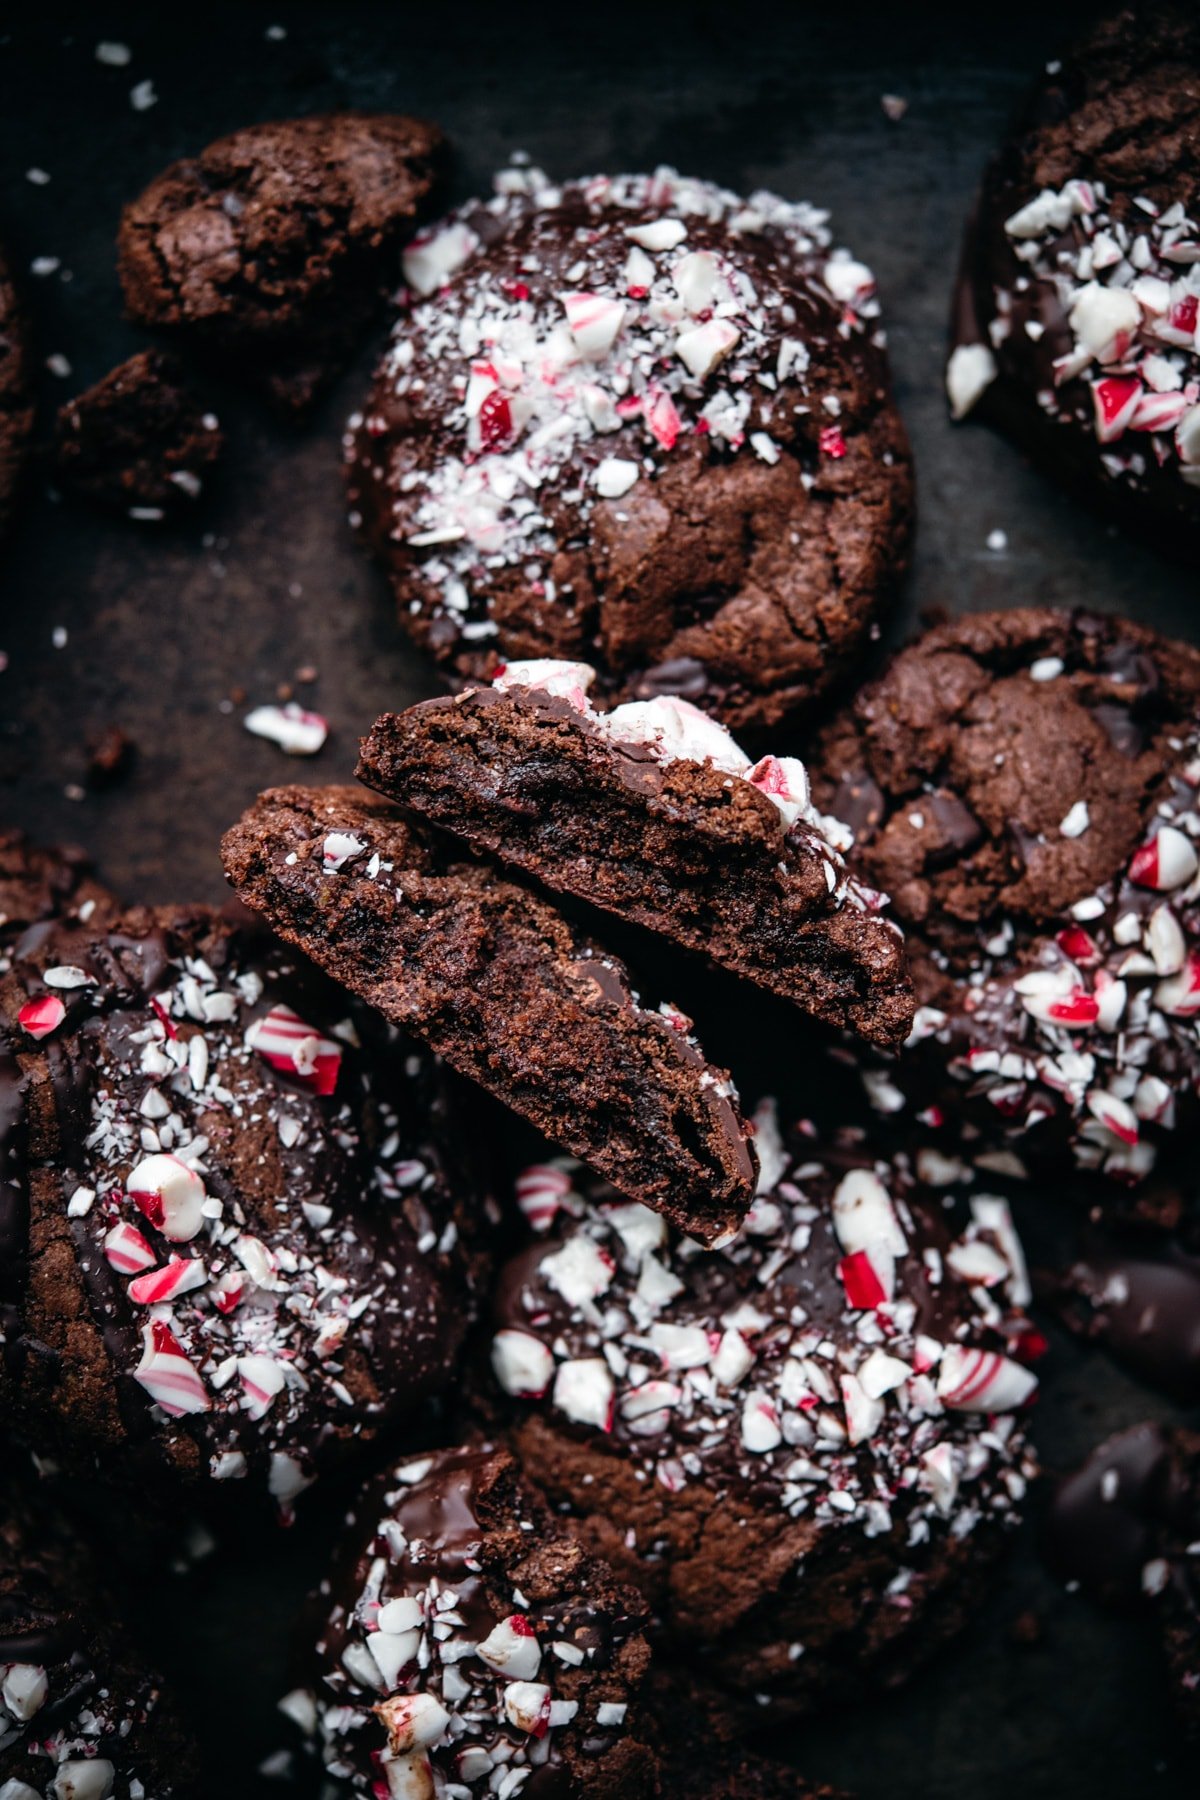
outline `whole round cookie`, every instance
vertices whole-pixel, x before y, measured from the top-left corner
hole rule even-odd
[[[500,1275],[491,1359],[513,1443],[530,1478],[618,1571],[639,1582],[693,1674],[714,1682],[740,1710],[809,1708],[825,1698],[862,1694],[864,1681],[894,1683],[968,1617],[1006,1530],[1018,1518],[1031,1466],[1020,1412],[1038,1384],[1019,1360],[1029,1286],[1005,1202],[983,1195],[957,1238],[903,1161],[873,1164],[855,1143],[821,1148],[808,1126],[781,1137],[769,1104],[756,1117],[764,1173],[759,1197],[733,1243],[710,1254],[562,1160],[526,1170],[516,1194],[537,1235]]]
[[[272,940],[206,909],[128,912],[99,927],[35,927],[17,947],[0,995],[9,1051],[3,1062],[6,1183],[0,1191],[0,1314],[3,1321],[0,1410],[28,1446],[85,1475],[95,1469],[148,1490],[185,1480],[248,1484],[286,1506],[322,1470],[448,1383],[468,1321],[490,1215],[461,1158],[465,1136],[435,1062],[402,1041],[376,1042],[348,999]]]
[[[568,658],[596,664],[609,698],[680,694],[737,728],[772,725],[811,702],[852,666],[906,557],[914,494],[906,437],[892,401],[871,271],[832,245],[825,212],[760,191],[747,199],[663,168],[651,176],[600,177],[551,186],[538,171],[506,171],[494,201],[472,203],[410,245],[403,262],[411,296],[363,412],[351,420],[347,443],[352,518],[388,570],[403,626],[453,674],[481,678],[505,658]]]
[[[31,390],[32,365],[24,314],[4,255],[0,251],[0,532],[7,525],[25,463],[34,421],[34,407]]]
[[[1057,477],[1166,544],[1195,550],[1200,510],[1200,18],[1194,8],[1138,5],[1102,23],[1062,61],[1051,63],[1009,140],[990,166],[964,243],[947,377],[952,410],[959,418],[973,411],[1010,433]]]
[[[359,336],[395,278],[396,248],[424,211],[443,168],[446,144],[437,127],[405,116],[348,112],[252,124],[165,168],[123,211],[118,239],[119,271],[127,312],[132,319],[232,363],[281,407],[300,412],[351,354]]]
[[[0,1794],[9,1800],[179,1800],[198,1791],[197,1749],[160,1682],[127,1638],[113,1600],[71,1530],[48,1510],[44,1495],[20,1490],[10,1468],[0,1487]]]
[[[658,1793],[657,1760],[645,1740],[642,1693],[650,1664],[644,1603],[556,1525],[506,1452],[470,1446],[413,1458],[379,1476],[364,1492],[316,1604],[319,1621],[303,1684],[286,1697],[281,1707],[319,1747],[326,1775],[338,1788],[384,1800],[463,1800],[523,1793],[531,1800],[646,1800]]]
[[[929,1128],[966,1127],[977,1159],[1020,1175],[1033,1163],[1096,1169],[1133,1181],[1155,1169],[1159,1148],[1186,1142],[1200,1078],[1195,1019],[1200,1006],[1200,652],[1124,619],[1042,608],[957,618],[927,631],[825,729],[810,764],[817,804],[837,811],[857,834],[849,867],[887,889],[903,928],[919,1000],[914,1031],[897,1061],[867,1069],[868,1091],[880,1110],[902,1121],[916,1112]]]

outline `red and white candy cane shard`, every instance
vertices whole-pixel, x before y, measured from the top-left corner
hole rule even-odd
[[[57,996],[50,995],[29,1002],[20,1009],[17,1016],[18,1023],[31,1038],[39,1040],[51,1034],[61,1025],[66,1016],[65,1004]]]
[[[151,1305],[169,1302],[178,1296],[203,1286],[207,1278],[205,1264],[198,1258],[186,1259],[171,1257],[165,1267],[140,1276],[129,1284],[128,1293],[137,1304]]]
[[[613,346],[624,321],[626,309],[622,302],[587,292],[564,293],[561,298],[571,333],[580,355],[589,360],[601,360]]]
[[[1135,415],[1144,391],[1141,383],[1136,377],[1110,376],[1091,383],[1096,435],[1101,443],[1112,443],[1121,437],[1130,424]]]
[[[148,1241],[136,1227],[130,1223],[122,1221],[110,1229],[103,1239],[104,1253],[109,1264],[118,1272],[124,1274],[136,1274],[153,1267],[157,1256]]]
[[[1011,1411],[1026,1403],[1038,1386],[1037,1378],[1019,1364],[1001,1354],[951,1344],[945,1351],[939,1371],[937,1395],[947,1409],[993,1413]]]
[[[1197,853],[1190,840],[1174,826],[1163,826],[1155,836],[1135,851],[1129,864],[1129,878],[1134,884],[1157,891],[1169,891],[1189,883],[1198,871]]]
[[[134,1377],[160,1406],[172,1417],[209,1411],[211,1403],[199,1373],[164,1320],[154,1320],[142,1329],[143,1356],[134,1372]]]
[[[262,1419],[286,1384],[282,1366],[272,1357],[257,1353],[237,1358],[238,1375],[247,1399],[247,1410],[252,1420]]]
[[[656,384],[651,384],[646,393],[644,406],[646,422],[652,434],[663,449],[672,450],[677,440],[682,426],[680,416],[668,392]]]
[[[533,1230],[541,1232],[549,1229],[565,1197],[571,1190],[570,1178],[565,1171],[548,1164],[536,1164],[528,1167],[517,1177],[515,1188],[518,1207]]]
[[[844,1287],[847,1305],[856,1310],[875,1310],[891,1298],[891,1271],[885,1268],[886,1255],[877,1250],[874,1259],[866,1250],[860,1250],[841,1260],[838,1265],[838,1274]]]
[[[288,1007],[277,1004],[262,1018],[253,1022],[245,1034],[245,1042],[274,1068],[299,1080],[322,1096],[331,1095],[336,1089],[342,1053],[338,1045],[322,1036]]]
[[[553,1402],[572,1422],[593,1426],[607,1433],[613,1431],[614,1383],[607,1364],[602,1357],[569,1359],[559,1364],[554,1382]]]
[[[541,1648],[532,1625],[524,1615],[515,1614],[497,1624],[489,1635],[477,1647],[477,1655],[490,1669],[518,1680],[532,1680],[537,1674],[541,1660]]]
[[[1029,993],[1021,995],[1024,1008],[1033,1017],[1043,1023],[1078,1029],[1090,1028],[1096,1024],[1099,1013],[1099,1004],[1094,995],[1077,986],[1065,994],[1041,993]]]
[[[126,1191],[149,1222],[173,1242],[188,1242],[197,1235],[204,1223],[203,1205],[206,1197],[203,1183],[199,1175],[174,1156],[158,1153],[147,1157],[134,1168],[126,1181]]]
[[[1200,952],[1190,950],[1184,969],[1179,973],[1159,983],[1154,992],[1155,1003],[1163,1011],[1172,1016],[1181,1017],[1191,1017],[1200,1011]]]
[[[539,1739],[546,1735],[550,1724],[551,1690],[548,1686],[536,1682],[516,1681],[506,1687],[504,1695],[504,1709],[509,1722],[519,1730]]]
[[[1098,962],[1100,958],[1100,951],[1094,939],[1080,925],[1072,925],[1056,933],[1056,941],[1066,957],[1078,966],[1087,967]]]

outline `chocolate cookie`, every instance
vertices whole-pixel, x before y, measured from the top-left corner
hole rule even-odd
[[[0,532],[7,525],[25,463],[34,421],[34,407],[32,395],[32,365],[24,314],[4,256],[0,252]]]
[[[1012,435],[1056,476],[1165,544],[1195,550],[1200,514],[1200,22],[1194,9],[1139,5],[1101,24],[1045,76],[988,173],[964,244],[947,381],[954,416],[976,413]]]
[[[283,1710],[319,1743],[326,1773],[341,1789],[395,1800],[425,1800],[442,1791],[466,1799],[519,1792],[571,1800],[647,1800],[658,1791],[656,1758],[644,1740],[640,1698],[649,1667],[644,1603],[555,1525],[504,1452],[470,1448],[437,1452],[392,1468],[366,1490],[352,1517],[352,1532],[322,1592],[320,1633],[307,1682],[284,1700]]]
[[[425,209],[444,162],[445,144],[437,127],[402,116],[346,112],[245,127],[166,169],[123,211],[118,242],[120,275],[128,315],[143,326],[163,330],[229,362],[287,410],[300,411],[348,358],[394,276],[396,249]]]
[[[356,789],[283,788],[266,792],[222,841],[226,873],[242,899],[332,976],[553,1138],[584,1158],[630,1196],[658,1209],[705,1244],[730,1236],[753,1195],[757,1162],[728,1075],[707,1062],[682,1014],[668,1004],[653,1012],[639,1001],[623,964],[586,937],[544,901],[482,865],[455,864],[383,802]]]
[[[122,1630],[111,1596],[102,1589],[74,1534],[47,1510],[45,1496],[19,1493],[12,1478],[0,1483],[0,1792],[6,1800],[178,1800],[197,1792],[197,1750],[156,1677],[143,1663]]]
[[[1178,1716],[1189,1737],[1200,1735],[1200,1576],[1194,1547],[1200,1538],[1200,1434],[1148,1423],[1125,1430],[1097,1448],[1079,1469],[1060,1483],[1049,1518],[1048,1548],[1055,1565],[1099,1601],[1118,1608],[1150,1607],[1159,1622]]]
[[[262,1486],[284,1507],[324,1468],[448,1382],[471,1312],[470,1285],[479,1272],[488,1213],[459,1160],[464,1136],[434,1064],[410,1047],[371,1043],[372,1020],[275,943],[208,910],[131,911],[100,926],[35,926],[18,945],[0,992],[9,1052],[0,1065],[7,1181],[0,1188],[0,1410],[28,1445],[86,1476],[95,1467],[147,1490],[180,1478]]]
[[[1060,1171],[1075,1166],[1138,1180],[1154,1168],[1158,1146],[1185,1139],[1200,1075],[1194,1017],[1200,1010],[1200,804],[1200,653],[1126,620],[1033,609],[958,618],[925,633],[824,732],[811,763],[816,803],[847,820],[857,835],[851,870],[888,891],[906,936],[918,997],[917,1026],[899,1061],[867,1075],[872,1098],[884,1113],[919,1112],[930,1127],[968,1124],[985,1159],[1021,1174],[1032,1160]]]
[[[55,471],[64,486],[90,500],[125,510],[138,518],[153,519],[181,509],[200,497],[206,476],[223,451],[223,440],[217,419],[197,398],[178,359],[157,351],[143,351],[132,356],[58,413]]]
[[[598,177],[552,187],[538,171],[507,170],[491,203],[474,202],[410,245],[403,262],[412,296],[363,413],[351,420],[347,444],[352,518],[389,572],[403,626],[453,674],[480,679],[502,658],[573,658],[595,664],[610,697],[679,693],[735,727],[773,725],[811,702],[852,666],[906,558],[914,500],[907,440],[891,399],[871,271],[833,247],[824,212],[759,191],[747,200],[663,168],[651,176]]]
[[[1038,1384],[1018,1360],[1028,1283],[1005,1202],[980,1195],[965,1231],[956,1238],[902,1161],[874,1164],[853,1144],[822,1149],[808,1126],[780,1138],[769,1104],[756,1118],[763,1172],[759,1196],[732,1244],[708,1255],[561,1160],[525,1171],[517,1197],[537,1236],[500,1276],[491,1364],[514,1445],[530,1478],[617,1570],[638,1581],[690,1667],[756,1716],[765,1696],[781,1711],[863,1691],[864,1680],[895,1682],[968,1618],[1007,1528],[1018,1516],[1031,1466],[1020,1412]]]
[[[587,698],[595,672],[585,664],[536,662],[507,665],[489,686],[380,717],[363,744],[358,776],[399,804],[558,890],[659,932],[798,1004],[804,1011],[889,1048],[903,1041],[912,1025],[912,995],[897,929],[877,915],[883,898],[848,876],[841,853],[850,835],[811,807],[804,764],[767,755],[753,764],[725,729],[686,702],[667,696],[598,713]]]
[[[0,973],[8,968],[7,955],[27,926],[54,919],[69,919],[85,924],[117,908],[113,896],[95,879],[84,851],[73,847],[43,848],[18,830],[0,828]]]

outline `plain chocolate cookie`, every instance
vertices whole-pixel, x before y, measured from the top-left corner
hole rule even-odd
[[[908,648],[823,732],[811,761],[815,799],[856,831],[850,868],[888,892],[903,928],[919,999],[916,1024],[905,1054],[867,1081],[884,1112],[918,1111],[930,1127],[967,1122],[984,1157],[1021,1174],[1028,1159],[1142,1178],[1155,1166],[1157,1147],[1186,1139],[1200,1075],[1194,1020],[1200,1009],[1200,652],[1126,620],[1089,614],[1022,609],[964,617],[936,626]]]
[[[963,248],[947,382],[954,415],[975,413],[1009,433],[1055,476],[1164,545],[1195,551],[1200,515],[1200,19],[1195,9],[1139,5],[1105,22],[1045,75],[987,174]]]
[[[402,625],[455,676],[486,677],[500,658],[571,658],[596,665],[609,698],[679,693],[737,728],[773,725],[812,702],[853,665],[906,557],[914,494],[906,436],[892,401],[871,271],[833,247],[824,212],[760,192],[747,199],[663,168],[651,176],[596,177],[552,187],[538,171],[508,170],[493,202],[474,202],[410,245],[403,262],[412,295],[363,411],[351,420],[347,443],[351,516],[391,577]]]
[[[7,1053],[0,1061],[3,1182],[0,1188],[0,1411],[23,1441],[87,1480],[95,1469],[145,1490],[171,1491],[178,1479],[220,1482],[224,1494],[268,1490],[283,1508],[323,1469],[449,1382],[483,1268],[492,1215],[474,1183],[466,1132],[435,1063],[409,1044],[384,1042],[369,1016],[267,937],[205,909],[137,910],[94,925],[34,925],[18,944],[0,989]]]
[[[44,1493],[21,1490],[10,1470],[0,1484],[0,1791],[7,1800],[179,1800],[197,1792],[197,1749],[160,1682],[125,1636],[113,1594],[102,1585],[73,1532],[49,1510]]]
[[[454,1067],[620,1186],[708,1244],[733,1233],[753,1195],[757,1162],[729,1075],[707,1061],[683,1014],[666,1002],[655,1010],[640,1000],[625,966],[540,897],[480,864],[459,863],[376,797],[354,788],[283,788],[265,792],[222,841],[225,870],[240,898],[342,985],[422,1040]]]
[[[564,1800],[647,1800],[659,1790],[657,1760],[646,1740],[641,1696],[650,1667],[644,1602],[558,1527],[505,1452],[469,1447],[437,1452],[392,1467],[363,1493],[318,1602],[317,1640],[301,1685],[284,1699],[283,1709],[319,1746],[326,1775],[347,1791],[374,1797],[384,1792],[395,1800],[430,1800],[436,1790],[471,1800],[519,1791]]]
[[[87,499],[125,510],[142,519],[159,518],[187,507],[201,496],[209,472],[222,453],[223,440],[218,421],[194,393],[177,358],[151,349],[137,353],[59,411],[55,451],[56,473],[63,486]]]
[[[0,532],[7,525],[25,464],[34,421],[34,406],[31,388],[32,368],[25,316],[5,258],[0,251]]]
[[[444,162],[445,143],[437,127],[402,116],[346,112],[245,127],[166,169],[123,211],[118,242],[120,276],[129,317],[236,364],[242,374],[286,410],[299,412],[346,360],[396,274],[394,259],[399,244],[425,209]]]
[[[1008,1527],[1018,1519],[1030,1467],[1021,1412],[1038,1382],[1018,1360],[1029,1287],[1005,1202],[977,1195],[966,1227],[954,1236],[941,1201],[920,1190],[903,1160],[874,1163],[857,1142],[822,1147],[810,1125],[780,1137],[770,1103],[756,1117],[763,1172],[759,1196],[732,1244],[707,1254],[563,1160],[528,1168],[518,1183],[517,1201],[534,1230],[533,1241],[500,1274],[491,1367],[513,1444],[530,1478],[615,1568],[639,1583],[687,1665],[752,1717],[863,1694],[864,1682],[897,1682],[969,1617]]]
[[[81,849],[65,846],[49,848],[38,845],[17,829],[0,829],[0,972],[7,968],[7,955],[28,926],[53,919],[70,919],[85,924],[116,908],[114,897],[95,879],[88,857]]]

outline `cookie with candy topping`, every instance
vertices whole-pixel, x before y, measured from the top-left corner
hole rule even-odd
[[[656,1012],[639,1001],[626,968],[540,897],[480,864],[457,863],[383,801],[356,788],[268,790],[223,839],[225,871],[240,897],[329,974],[555,1140],[581,1156],[628,1194],[660,1210],[705,1243],[733,1232],[753,1195],[757,1163],[729,1075],[709,1064],[680,1011],[665,1002]]]
[[[102,1590],[75,1534],[48,1510],[45,1496],[19,1492],[14,1479],[0,1484],[0,1793],[8,1800],[181,1800],[197,1791],[197,1749],[160,1682],[127,1639],[111,1595]]]
[[[438,127],[404,116],[347,112],[248,125],[169,166],[123,209],[118,241],[120,280],[129,317],[236,367],[287,411],[300,412],[346,361],[396,275],[398,247],[426,210],[445,163],[446,145]]]
[[[872,1100],[888,1116],[920,1113],[928,1126],[966,1125],[984,1157],[1020,1174],[1031,1161],[1140,1179],[1155,1166],[1157,1151],[1186,1136],[1200,1076],[1194,1019],[1200,1008],[1200,652],[1124,619],[1041,609],[966,616],[934,627],[898,656],[823,733],[810,764],[817,804],[845,818],[856,834],[850,869],[888,892],[905,935],[919,1000],[915,1029],[901,1058],[867,1075]]]
[[[640,1699],[650,1665],[642,1598],[559,1529],[503,1451],[472,1447],[437,1452],[391,1468],[365,1490],[351,1517],[351,1530],[321,1594],[317,1641],[302,1685],[286,1697],[282,1707],[319,1745],[326,1773],[341,1790],[399,1800],[424,1800],[444,1791],[465,1799],[521,1792],[565,1799],[646,1800],[657,1791],[657,1760],[648,1744]]]
[[[25,316],[4,255],[0,251],[0,531],[7,525],[25,466],[34,422],[34,406],[32,392],[32,359]]]
[[[0,993],[9,1053],[3,1062],[3,1148],[10,1177],[0,1189],[0,1317],[3,1321],[0,1408],[27,1445],[69,1467],[164,1490],[181,1480],[268,1492],[284,1507],[322,1471],[449,1382],[486,1255],[488,1211],[460,1145],[465,1137],[436,1064],[411,1046],[391,1041],[341,993],[263,934],[206,909],[136,910],[93,926],[36,927],[17,945]]]
[[[822,1147],[808,1126],[780,1136],[769,1104],[756,1117],[763,1167],[759,1196],[734,1242],[709,1254],[561,1160],[527,1171],[517,1197],[537,1235],[500,1275],[491,1358],[500,1409],[527,1474],[613,1566],[638,1581],[691,1668],[755,1712],[762,1695],[780,1709],[806,1708],[827,1697],[861,1692],[864,1679],[892,1683],[966,1619],[1024,1497],[1031,1465],[1022,1413],[1038,1382],[1018,1359],[1028,1282],[1005,1202],[980,1195],[956,1237],[940,1204],[921,1194],[904,1160],[873,1163],[856,1143]]]
[[[70,919],[85,924],[117,907],[111,893],[97,881],[84,851],[70,846],[46,847],[38,844],[17,829],[0,829],[0,972],[6,967],[5,956],[28,927],[53,920]]]
[[[1200,1736],[1200,1578],[1194,1546],[1200,1537],[1200,1434],[1180,1428],[1147,1423],[1122,1431],[1096,1448],[1080,1467],[1060,1481],[1048,1519],[1047,1546],[1054,1565],[1101,1603],[1125,1611],[1140,1607],[1151,1610],[1161,1632],[1176,1711],[1188,1737]]]
[[[805,767],[793,758],[751,760],[723,727],[687,702],[668,696],[597,712],[587,697],[595,672],[586,664],[535,661],[503,667],[492,684],[380,717],[363,743],[358,776],[405,808],[558,890],[665,935],[794,1002],[808,1013],[890,1048],[901,1043],[912,1025],[912,998],[898,930],[878,915],[883,898],[848,876],[841,853],[850,836],[810,805]]]
[[[892,401],[871,271],[833,246],[825,212],[760,191],[746,199],[663,168],[650,176],[603,176],[551,186],[539,171],[507,170],[492,201],[472,203],[410,244],[403,261],[411,296],[362,413],[351,420],[347,443],[352,519],[390,574],[402,626],[453,675],[482,678],[502,659],[561,657],[594,663],[608,696],[684,695],[734,727],[770,726],[810,704],[853,665],[906,559],[914,497],[907,439]]]
[[[1194,549],[1200,518],[1200,25],[1194,8],[1143,5],[1127,9],[1100,25],[1044,77],[988,173],[963,245],[947,383],[954,416],[977,415],[1005,430],[1061,480],[1167,545]]]

